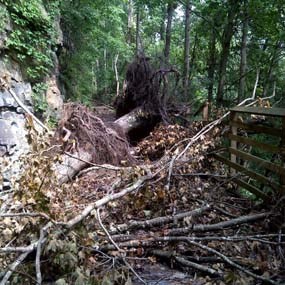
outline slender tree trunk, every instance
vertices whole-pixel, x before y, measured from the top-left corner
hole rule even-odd
[[[138,6],[136,13],[136,55],[139,55],[140,51],[140,10]]]
[[[189,0],[187,0],[186,6],[185,9],[185,32],[184,51],[184,100],[187,100],[188,94],[189,81],[190,63],[190,15],[191,5]]]
[[[165,48],[164,52],[165,62],[167,63],[169,62],[170,50],[171,39],[172,25],[173,14],[175,9],[174,8],[174,3],[170,2],[168,3],[167,12],[167,20],[166,33],[165,44]]]
[[[127,43],[130,44],[133,42],[133,14],[134,10],[133,6],[133,2],[132,0],[128,0],[128,21],[127,30],[128,28],[127,35]]]
[[[160,33],[159,31],[160,36],[160,40],[163,41],[165,40],[165,35],[166,31],[165,22],[166,14],[167,10],[166,12],[166,7],[164,4],[163,6],[162,19],[160,25]]]
[[[268,71],[266,75],[266,78],[264,78],[264,82],[263,87],[262,97],[266,97],[267,95],[270,84],[273,80],[273,74],[274,68],[276,64],[278,55],[278,50],[280,47],[281,43],[282,42],[278,41],[275,46],[271,56],[269,67]]]
[[[238,102],[242,102],[241,101],[245,96],[245,86],[246,80],[247,60],[247,49],[248,29],[248,11],[247,13],[248,7],[247,0],[244,0],[244,19],[242,27],[242,37],[240,54],[241,58],[240,63],[240,76],[239,83],[238,98]]]
[[[230,52],[230,46],[232,37],[234,33],[235,18],[238,11],[239,3],[239,1],[233,0],[229,0],[229,9],[227,19],[227,23],[224,29],[222,40],[222,49],[220,58],[219,71],[219,79],[217,95],[217,105],[220,106],[222,105],[224,99],[223,96],[226,74],[226,69],[229,56]]]
[[[175,4],[171,1],[168,2],[167,11],[167,19],[166,34],[165,41],[164,58],[164,62],[162,63],[162,67],[163,67],[168,64],[169,64],[170,50],[171,41],[172,25],[172,21],[175,8]],[[163,78],[163,90],[162,92],[161,103],[163,107],[164,105],[165,107],[168,96],[168,76],[166,73]]]
[[[197,32],[195,35],[193,47],[192,51],[192,55],[190,55],[190,60],[189,77],[188,90],[191,90],[192,77],[194,69],[196,57],[196,53],[198,40],[198,37]],[[191,95],[190,93],[190,96],[192,99]]]
[[[107,50],[108,49],[104,48],[104,54],[103,52],[104,60],[104,93],[106,96],[108,92],[107,91]]]
[[[216,61],[216,32],[214,28],[213,27],[212,32],[210,37],[209,46],[209,50],[208,69],[208,99],[209,105],[211,108],[211,104],[213,100],[213,96],[214,80],[215,71]]]

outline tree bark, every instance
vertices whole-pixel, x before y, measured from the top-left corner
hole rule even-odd
[[[190,63],[190,19],[190,15],[191,5],[189,0],[187,0],[187,2],[185,8],[185,32],[184,51],[184,100],[186,100],[188,96],[189,79]]]
[[[208,69],[208,100],[210,107],[213,100],[213,94],[214,82],[214,78],[216,62],[216,32],[214,28],[213,27],[212,32],[210,37],[209,46],[209,50]]]
[[[275,65],[278,64],[278,59],[277,61],[278,55],[278,51],[280,47],[281,43],[279,40],[278,40],[274,47],[274,49],[272,52],[272,53],[271,57],[268,71],[266,75],[266,78],[264,78],[264,82],[263,87],[262,97],[266,97],[267,95],[270,84],[273,80],[273,73]]]
[[[227,23],[224,29],[223,35],[222,38],[222,49],[220,58],[219,71],[219,79],[217,95],[217,105],[220,106],[222,105],[224,100],[223,95],[226,76],[226,69],[229,56],[230,52],[230,46],[232,37],[234,33],[235,20],[239,5],[239,1],[233,0],[228,0],[229,8],[227,19]]]
[[[67,182],[73,178],[78,172],[87,166],[88,166],[88,162],[91,162],[92,158],[92,154],[89,153],[80,149],[75,153],[71,155],[74,157],[69,156],[66,154],[62,156],[63,162],[59,164],[59,163],[54,166],[54,169],[56,174],[60,185]]]
[[[167,10],[166,12],[166,7],[164,4],[163,7],[162,18],[160,26],[160,40],[163,41],[165,40],[165,35],[166,31],[165,22],[166,14]]]
[[[193,45],[192,54],[191,56],[190,54],[190,61],[189,66],[190,64],[189,71],[189,75],[188,90],[191,90],[192,77],[194,69],[196,57],[196,53],[198,41],[198,37],[197,32],[196,32]],[[192,95],[190,93],[190,99],[192,99]]]
[[[164,55],[165,59],[165,63],[167,63],[169,62],[170,50],[171,39],[172,25],[173,14],[175,9],[174,3],[172,1],[168,3],[167,12],[167,22],[166,31],[165,46]]]
[[[133,129],[137,128],[138,127],[142,124],[142,120],[139,116],[139,114],[143,112],[142,108],[139,107],[133,110],[129,113],[117,119],[114,123],[121,127],[121,128],[125,134],[126,134]]]
[[[248,5],[247,0],[244,0],[243,5],[244,3],[244,18],[242,28],[242,37],[240,55],[241,58],[240,63],[240,77],[239,82],[238,99],[238,103],[242,101],[245,96],[245,86],[246,80],[247,60],[247,49],[248,29]]]
[[[140,11],[139,7],[137,7],[136,16],[136,55],[139,55],[140,51]]]
[[[133,14],[134,10],[133,6],[133,2],[132,0],[128,0],[128,21],[127,30],[128,28],[127,35],[127,43],[131,44],[133,41]]]

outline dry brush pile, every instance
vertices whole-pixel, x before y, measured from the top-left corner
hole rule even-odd
[[[90,116],[87,111],[83,114],[79,109],[71,108],[72,112],[60,127],[71,132],[59,151],[52,152],[56,146],[49,144],[50,139],[38,135],[30,124],[30,135],[33,151],[23,159],[23,175],[11,193],[1,193],[0,224],[2,234],[0,240],[0,284],[147,284],[143,269],[146,264],[152,265],[162,262],[188,273],[189,284],[281,284],[284,279],[284,236],[281,226],[274,222],[279,209],[237,195],[225,168],[211,158],[211,153],[215,152],[220,139],[219,121],[204,126],[200,123],[194,123],[188,130],[177,125],[160,126],[138,145],[132,154],[122,152],[112,140],[114,134],[99,118]],[[93,155],[87,167],[76,175],[71,182],[60,184],[54,166],[59,164],[63,153],[71,153],[87,146]],[[111,160],[103,161],[100,153],[96,153],[97,146],[108,152],[109,157],[117,159],[115,164]]]

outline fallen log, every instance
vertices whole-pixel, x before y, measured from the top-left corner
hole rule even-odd
[[[87,167],[89,162],[93,161],[92,160],[92,154],[84,151],[80,150],[76,152],[71,156],[65,153],[62,157],[62,163],[58,163],[54,166],[54,170],[56,174],[58,181],[60,185],[69,181],[82,169]]]
[[[114,123],[120,127],[124,133],[125,134],[126,134],[130,131],[139,127],[143,122],[142,114],[143,114],[142,108],[137,108],[117,119]]]

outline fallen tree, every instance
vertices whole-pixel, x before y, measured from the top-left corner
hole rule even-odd
[[[63,115],[56,132],[54,144],[62,144],[61,150],[62,154],[62,162],[55,164],[55,170],[58,175],[58,178],[61,184],[66,182],[73,178],[77,173],[88,165],[88,163],[103,164],[110,164],[116,166],[123,165],[131,165],[135,163],[135,159],[130,153],[129,143],[123,129],[118,125],[111,123],[106,124],[98,117],[93,114],[93,112],[83,105],[72,103],[67,103],[63,109]]]
[[[115,102],[116,114],[117,119],[113,123],[109,122],[104,122],[86,107],[73,103],[69,103],[64,106],[63,115],[56,132],[57,143],[63,143],[63,148],[62,163],[56,165],[56,170],[60,183],[64,183],[72,178],[77,173],[88,165],[88,163],[120,165],[122,162],[129,165],[135,162],[129,150],[129,141],[135,142],[148,135],[151,130],[161,121],[168,122],[170,119],[167,113],[165,94],[161,94],[160,88],[161,82],[166,74],[170,72],[177,72],[173,69],[165,70],[154,70],[149,63],[149,59],[144,56],[139,56],[129,66],[127,70],[123,93],[118,95]],[[71,156],[65,153],[69,153],[73,156]]]

